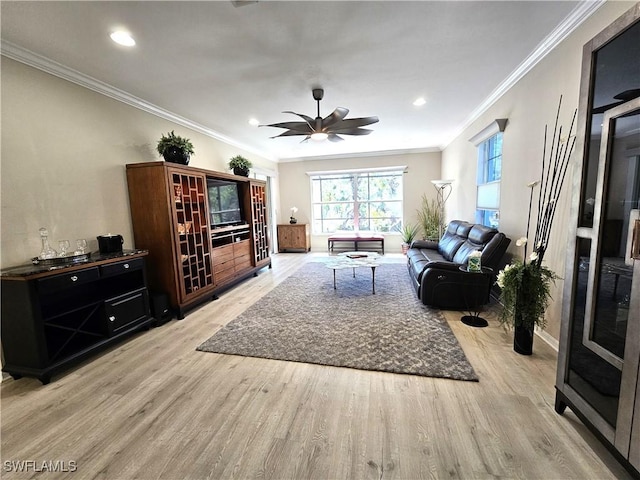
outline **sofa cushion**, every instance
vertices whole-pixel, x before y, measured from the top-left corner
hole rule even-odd
[[[470,229],[467,240],[458,248],[453,259],[454,262],[459,264],[466,265],[467,263],[469,254],[475,251],[483,252],[485,247],[498,232],[492,228],[480,225],[475,225]]]
[[[483,245],[483,246],[489,242],[497,232],[497,230],[493,228],[482,225],[474,225],[470,230],[468,234],[468,240],[476,244]]]

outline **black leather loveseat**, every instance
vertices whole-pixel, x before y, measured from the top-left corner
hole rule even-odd
[[[418,296],[423,304],[444,309],[467,310],[486,304],[489,300],[489,293],[502,258],[511,240],[493,228],[458,220],[450,221],[445,233],[439,242],[419,240],[413,242],[407,253],[409,273],[416,289]],[[482,273],[472,273],[466,271],[468,256],[475,251],[481,251],[481,266],[490,268]]]

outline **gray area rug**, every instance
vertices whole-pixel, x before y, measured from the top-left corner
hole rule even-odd
[[[201,351],[256,357],[406,374],[474,381],[478,378],[440,311],[422,305],[412,288],[405,264],[382,263],[375,271],[376,294],[372,296],[372,273],[369,267],[356,268],[354,279],[352,269],[336,271],[337,290],[333,289],[333,271],[320,262],[306,264],[197,348]]]

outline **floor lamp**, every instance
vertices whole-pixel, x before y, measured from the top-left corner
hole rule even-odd
[[[444,221],[444,206],[451,193],[453,180],[433,180],[431,181],[436,189],[437,193],[437,203],[439,210],[440,215],[440,219],[438,227],[438,237],[442,238],[443,233],[442,229]]]

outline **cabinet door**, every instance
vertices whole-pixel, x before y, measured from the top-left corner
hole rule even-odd
[[[633,453],[638,447],[638,404],[637,391],[640,354],[640,222],[635,221],[640,215],[640,145],[637,140],[640,129],[640,101],[637,82],[640,74],[640,4],[631,9],[607,29],[584,46],[581,92],[574,184],[580,190],[574,200],[565,286],[557,388],[577,411],[625,458],[637,466],[638,456]],[[559,412],[564,407],[561,399]]]
[[[252,182],[250,186],[251,194],[251,210],[252,219],[254,260],[256,265],[268,259],[269,255],[268,223],[267,216],[267,198],[266,185],[263,183]]]
[[[203,289],[213,288],[213,281],[208,210],[206,176],[175,170],[170,170],[174,221],[174,242],[179,246],[178,250],[180,258],[176,259],[178,281],[180,289],[181,303],[187,302],[193,297],[197,297]]]

